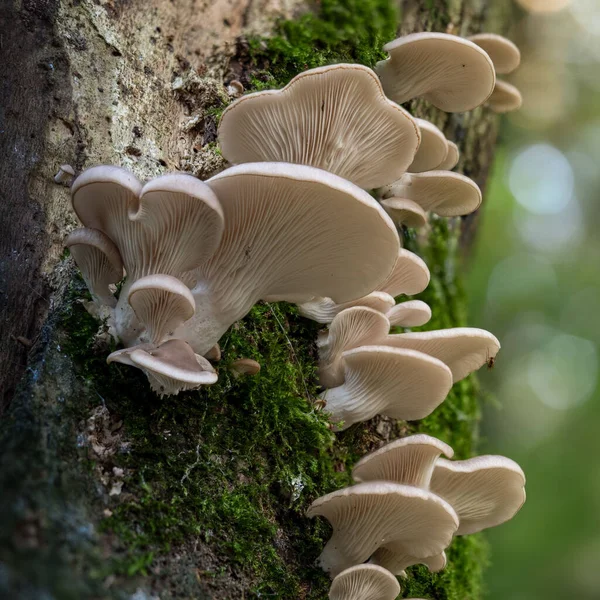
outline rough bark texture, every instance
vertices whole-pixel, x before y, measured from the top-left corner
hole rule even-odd
[[[326,525],[309,522],[301,516],[309,501],[346,481],[346,467],[357,455],[410,426],[379,420],[333,439],[323,419],[307,403],[315,394],[313,339],[317,331],[287,307],[261,306],[227,336],[223,344],[231,359],[251,355],[267,366],[258,384],[229,380],[225,368],[215,390],[164,402],[148,395],[144,379],[126,369],[109,370],[103,363],[107,348],[97,347],[94,324],[77,301],[84,293],[61,243],[75,222],[69,208],[69,189],[52,181],[59,166],[66,162],[78,170],[100,163],[122,164],[144,179],[176,168],[205,178],[224,166],[214,147],[217,114],[229,100],[223,84],[235,75],[249,82],[252,45],[235,43],[242,33],[269,34],[275,16],[292,17],[307,7],[294,0],[149,0],[7,0],[0,16],[1,77],[0,172],[0,388],[5,413],[0,438],[0,598],[221,598],[326,598],[327,581],[312,564],[328,534]],[[509,17],[509,0],[404,0],[400,32],[447,29],[463,35],[483,30],[503,32]],[[407,236],[409,246],[422,249],[434,277],[426,298],[439,313],[433,325],[463,324],[456,271],[460,221],[437,222],[417,240]],[[436,122],[461,148],[460,170],[484,185],[496,141],[497,119],[482,108],[463,115],[445,115],[416,101],[410,111]],[[433,577],[418,570],[404,590],[464,598],[477,595],[480,573],[470,571],[481,556],[479,543],[457,540],[446,575]],[[477,417],[476,385],[471,381],[457,387],[440,416],[419,426],[454,443],[460,455],[470,454]],[[268,56],[269,49],[258,44],[259,55]],[[465,221],[469,236],[476,220]]]

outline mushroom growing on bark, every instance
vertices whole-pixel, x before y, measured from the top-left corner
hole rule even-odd
[[[425,210],[418,204],[414,201],[403,198],[390,197],[380,201],[383,207],[397,225],[412,228],[419,228],[425,226],[427,222],[427,216]]]
[[[458,164],[460,154],[458,147],[453,141],[447,140],[447,152],[446,156],[444,160],[438,167],[439,170],[443,170],[450,171]]]
[[[417,327],[424,325],[432,318],[431,308],[425,302],[418,300],[412,300],[397,304],[385,314],[389,320],[391,326],[398,326],[406,328]]]
[[[399,543],[391,543],[381,547],[375,552],[371,558],[371,563],[381,566],[392,573],[397,576],[406,577],[405,569],[413,565],[422,564],[426,566],[430,572],[438,572],[444,569],[447,564],[447,558],[445,552],[428,557],[417,558],[408,552],[403,544]]]
[[[373,564],[363,564],[348,568],[337,575],[333,581],[329,593],[329,600],[394,600],[402,590],[396,578],[388,570]]]
[[[522,96],[519,90],[513,85],[501,80],[498,80],[494,89],[494,90],[487,103],[492,110],[498,113],[504,113],[514,111],[520,109],[522,105]]]
[[[418,126],[408,112],[386,98],[376,74],[369,68],[356,64],[336,64],[305,71],[295,77],[281,90],[262,91],[247,95],[234,102],[224,111],[219,127],[218,138],[224,157],[233,164],[264,161],[296,163],[320,168],[342,177],[365,189],[372,189],[392,182],[408,169],[417,151],[420,137]]]
[[[445,137],[438,127],[426,120],[417,118],[415,120],[419,128],[421,136],[421,141],[415,157],[413,161],[407,170],[414,173],[428,171],[436,169],[445,160],[448,151],[447,142]]]
[[[381,79],[384,91],[389,98],[400,104],[421,96],[438,108],[447,112],[461,112],[470,110],[484,103],[492,93],[495,82],[495,71],[492,61],[485,51],[471,41],[450,34],[424,32],[403,36],[385,45],[383,50],[389,53],[389,58],[376,64],[376,71]]]
[[[449,544],[458,526],[458,516],[447,502],[434,494],[418,488],[387,482],[370,482],[359,484],[330,493],[314,501],[306,512],[309,517],[324,516],[333,527],[333,533],[319,557],[319,565],[333,577],[349,567],[365,562],[378,548],[389,543],[401,543],[414,557],[426,557],[440,554]]]

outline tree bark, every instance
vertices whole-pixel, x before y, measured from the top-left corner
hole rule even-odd
[[[131,549],[138,533],[123,533],[111,516],[120,500],[144,510],[138,490],[152,456],[141,452],[131,425],[139,416],[135,407],[121,420],[118,397],[104,398],[96,376],[68,348],[91,332],[73,295],[81,295],[70,260],[63,256],[62,241],[76,223],[69,206],[69,187],[53,182],[60,164],[71,164],[77,172],[94,164],[118,164],[132,169],[141,179],[179,168],[205,178],[223,168],[223,160],[213,147],[216,131],[214,114],[228,102],[223,82],[231,78],[229,62],[236,51],[236,39],[250,32],[267,35],[276,17],[290,18],[307,9],[300,0],[7,0],[0,15],[1,80],[0,169],[0,403],[6,410],[1,427],[0,518],[0,598],[162,598],[226,598],[259,597],[262,576],[256,563],[234,560],[211,541],[212,532],[191,534],[188,527],[162,545],[152,538],[143,554]],[[403,0],[401,33],[424,30],[447,30],[462,36],[486,29],[503,33],[510,17],[509,2],[474,0]],[[460,145],[460,170],[484,186],[496,142],[497,118],[480,109],[465,114],[445,115],[416,100],[410,107],[412,113],[432,120]],[[323,576],[296,566],[315,557],[297,552],[299,509],[293,503],[294,491],[272,491],[290,503],[272,514],[258,501],[254,509],[276,528],[271,546],[284,562],[290,561],[296,578],[292,583],[282,575],[281,591],[270,584],[270,595],[283,598],[300,581],[300,597],[325,598]],[[152,407],[152,427],[161,427],[160,436],[176,436],[178,456],[184,455],[186,465],[171,484],[181,489],[201,460],[200,437],[179,439],[157,405]],[[292,345],[288,361],[302,361],[292,343],[308,334],[291,313],[267,306],[263,317],[283,332],[279,346]],[[380,420],[355,436],[343,438],[340,447],[366,449],[396,432],[396,425]],[[302,381],[300,397],[315,396],[310,363],[299,364]],[[463,221],[463,239],[470,239],[477,225],[475,217]],[[133,552],[141,562],[120,567],[118,561]],[[72,331],[74,314],[87,331]],[[448,242],[461,225],[458,220],[450,225]],[[147,438],[158,434],[156,430],[141,434]],[[432,272],[445,266],[429,263]],[[334,466],[348,459],[335,456]],[[155,489],[145,499],[161,496]],[[229,350],[238,342],[232,333]],[[301,451],[290,441],[290,452]],[[239,462],[260,460],[241,457]],[[331,450],[323,441],[323,453]]]

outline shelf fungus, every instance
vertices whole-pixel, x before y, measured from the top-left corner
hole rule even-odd
[[[246,95],[234,102],[224,112],[218,129],[218,138],[224,157],[233,164],[262,161],[285,162],[307,165],[323,169],[342,177],[365,189],[380,187],[397,179],[412,163],[420,141],[419,129],[410,114],[386,97],[376,74],[369,68],[356,64],[336,64],[306,71],[298,75],[281,90],[267,90]]]
[[[441,130],[432,123],[426,120],[417,118],[415,121],[419,127],[421,138],[420,144],[414,159],[407,171],[415,173],[433,170],[437,168],[446,158],[448,151],[447,141]]]
[[[373,564],[363,564],[348,568],[337,575],[332,582],[329,593],[329,600],[395,600],[401,590],[399,583],[392,573],[381,567]]]

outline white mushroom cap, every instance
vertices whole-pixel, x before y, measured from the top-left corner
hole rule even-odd
[[[421,142],[414,159],[407,170],[414,173],[428,171],[436,169],[446,157],[447,153],[447,144],[446,139],[442,131],[432,123],[423,119],[415,119],[421,134]]]
[[[430,557],[422,558],[418,558],[413,556],[407,552],[403,544],[399,543],[391,543],[380,548],[372,555],[371,562],[381,566],[395,575],[404,577],[406,576],[405,569],[416,564],[424,564],[430,572],[437,572],[443,570],[447,564],[447,558],[445,552]]]
[[[249,163],[229,168],[207,182],[218,196],[225,216],[225,229],[221,244],[213,256],[194,271],[198,283],[193,290],[197,306],[196,315],[180,332],[183,338],[189,340],[196,352],[203,354],[213,346],[232,323],[243,317],[259,299],[305,302],[316,297],[329,297],[338,303],[354,300],[376,289],[393,268],[399,250],[399,240],[396,228],[381,206],[365,191],[333,174],[310,167],[285,163]]]
[[[403,225],[412,228],[420,228],[426,225],[427,221],[427,217],[426,213],[420,205],[413,201],[408,199],[391,197],[380,201],[383,207],[397,225]]]
[[[123,263],[117,247],[108,237],[98,230],[86,228],[79,228],[70,233],[65,242],[82,274],[84,280],[90,292],[96,301],[111,307],[116,306],[116,300],[108,285],[117,283],[123,278]]]
[[[387,293],[394,297],[402,295],[412,295],[420,293],[426,288],[430,280],[430,273],[426,264],[417,254],[400,247],[394,267],[387,279],[376,289]]]
[[[130,287],[128,301],[138,318],[146,327],[148,341],[156,345],[160,344],[168,335],[194,315],[195,303],[193,296],[188,287],[177,278],[167,275],[150,275],[139,279]]]
[[[446,364],[451,370],[454,382],[459,381],[488,362],[489,359],[495,357],[500,348],[500,343],[494,335],[487,331],[475,328],[448,328],[450,329],[422,332],[413,332],[390,335],[381,343],[394,348],[409,348],[434,357]]]
[[[410,114],[387,98],[375,73],[365,66],[354,64],[336,64],[306,71],[296,76],[284,89],[258,92],[244,96],[230,105],[222,115],[218,136],[223,154],[230,163],[261,162],[286,162],[313,166],[338,175],[365,189],[379,187],[398,178],[411,164],[419,144],[419,130]]]
[[[520,52],[517,46],[510,40],[498,34],[484,33],[480,33],[469,37],[468,39],[483,49],[488,55],[492,61],[497,74],[507,74],[513,71],[519,66],[521,58]]]
[[[371,308],[380,312],[385,313],[394,306],[395,302],[394,298],[390,294],[383,292],[373,292],[365,296],[353,301],[339,304],[335,303],[331,298],[316,298],[310,301],[298,304],[300,314],[305,317],[322,324],[330,323],[342,310],[358,306]]]
[[[437,170],[416,174],[406,174],[393,184],[383,189],[383,198],[394,198],[398,197],[412,200],[418,204],[426,211],[431,211],[441,216],[448,217],[465,215],[474,211],[480,206],[482,199],[481,191],[475,182],[463,175],[454,172]]]
[[[438,166],[438,170],[451,171],[458,163],[460,154],[458,147],[453,141],[447,140],[447,153],[443,162]]]
[[[390,54],[389,59],[377,63],[376,70],[381,79],[385,93],[391,99],[400,104],[417,97],[422,97],[445,112],[461,112],[470,110],[484,103],[492,92],[495,82],[495,69],[490,57],[477,45],[460,37],[446,34],[425,32],[412,34],[401,37],[385,45],[384,50]]]
[[[176,338],[165,342],[156,348],[152,348],[147,345],[134,347],[112,353],[107,359],[108,363],[117,362],[138,367],[146,374],[152,389],[161,396],[177,394],[181,391],[195,389],[203,385],[214,384],[217,380],[217,375],[214,369],[206,359],[194,353],[191,347],[186,343]]]
[[[428,322],[431,318],[431,308],[425,302],[418,300],[412,300],[397,304],[386,313],[391,326],[399,326],[408,328],[421,326]]]
[[[353,479],[358,482],[375,481],[387,481],[429,489],[429,485],[436,461],[442,453],[450,459],[454,453],[451,447],[436,438],[423,434],[417,434],[389,442],[378,449],[366,455],[357,462],[352,471]]]
[[[503,113],[515,111],[521,108],[523,100],[520,91],[514,86],[502,80],[497,80],[493,93],[488,100],[487,104],[494,112]]]
[[[332,321],[327,336],[323,336],[318,340],[320,362],[319,371],[319,381],[325,387],[335,387],[344,383],[344,366],[341,354],[347,350],[361,346],[377,344],[386,337],[390,329],[390,322],[384,314],[376,310],[360,306],[346,309],[340,312]]]
[[[260,364],[256,361],[252,359],[242,358],[243,359],[238,359],[233,362],[230,367],[231,374],[236,378],[243,375],[254,375],[260,372],[261,368]]]
[[[440,458],[436,463],[430,485],[431,491],[442,496],[452,505],[459,517],[460,523],[456,535],[463,535],[478,532],[484,529],[496,526],[509,520],[516,514],[525,502],[525,476],[518,464],[506,457],[487,455],[460,461],[450,461]]]
[[[401,590],[400,586],[396,578],[388,570],[373,564],[361,564],[344,570],[334,578],[329,593],[329,600],[395,600]]]
[[[325,391],[320,396],[326,403],[324,410],[330,414],[330,420],[334,423],[344,422],[338,426],[338,430],[346,429],[355,423],[365,421],[379,414],[398,419],[411,420],[421,419],[428,415],[443,402],[452,385],[452,375],[450,370],[444,363],[428,355],[411,350],[391,348],[386,346],[364,346],[342,353],[345,381],[343,385]]]
[[[355,485],[326,495],[314,501],[307,511],[309,517],[324,516],[333,527],[333,533],[320,556],[319,563],[323,569],[333,575],[349,567],[365,561],[380,547],[392,542],[402,543],[413,556],[420,557],[432,556],[442,552],[449,544],[458,525],[458,519],[455,512],[449,504],[434,494],[418,488],[387,482],[369,482]]]

